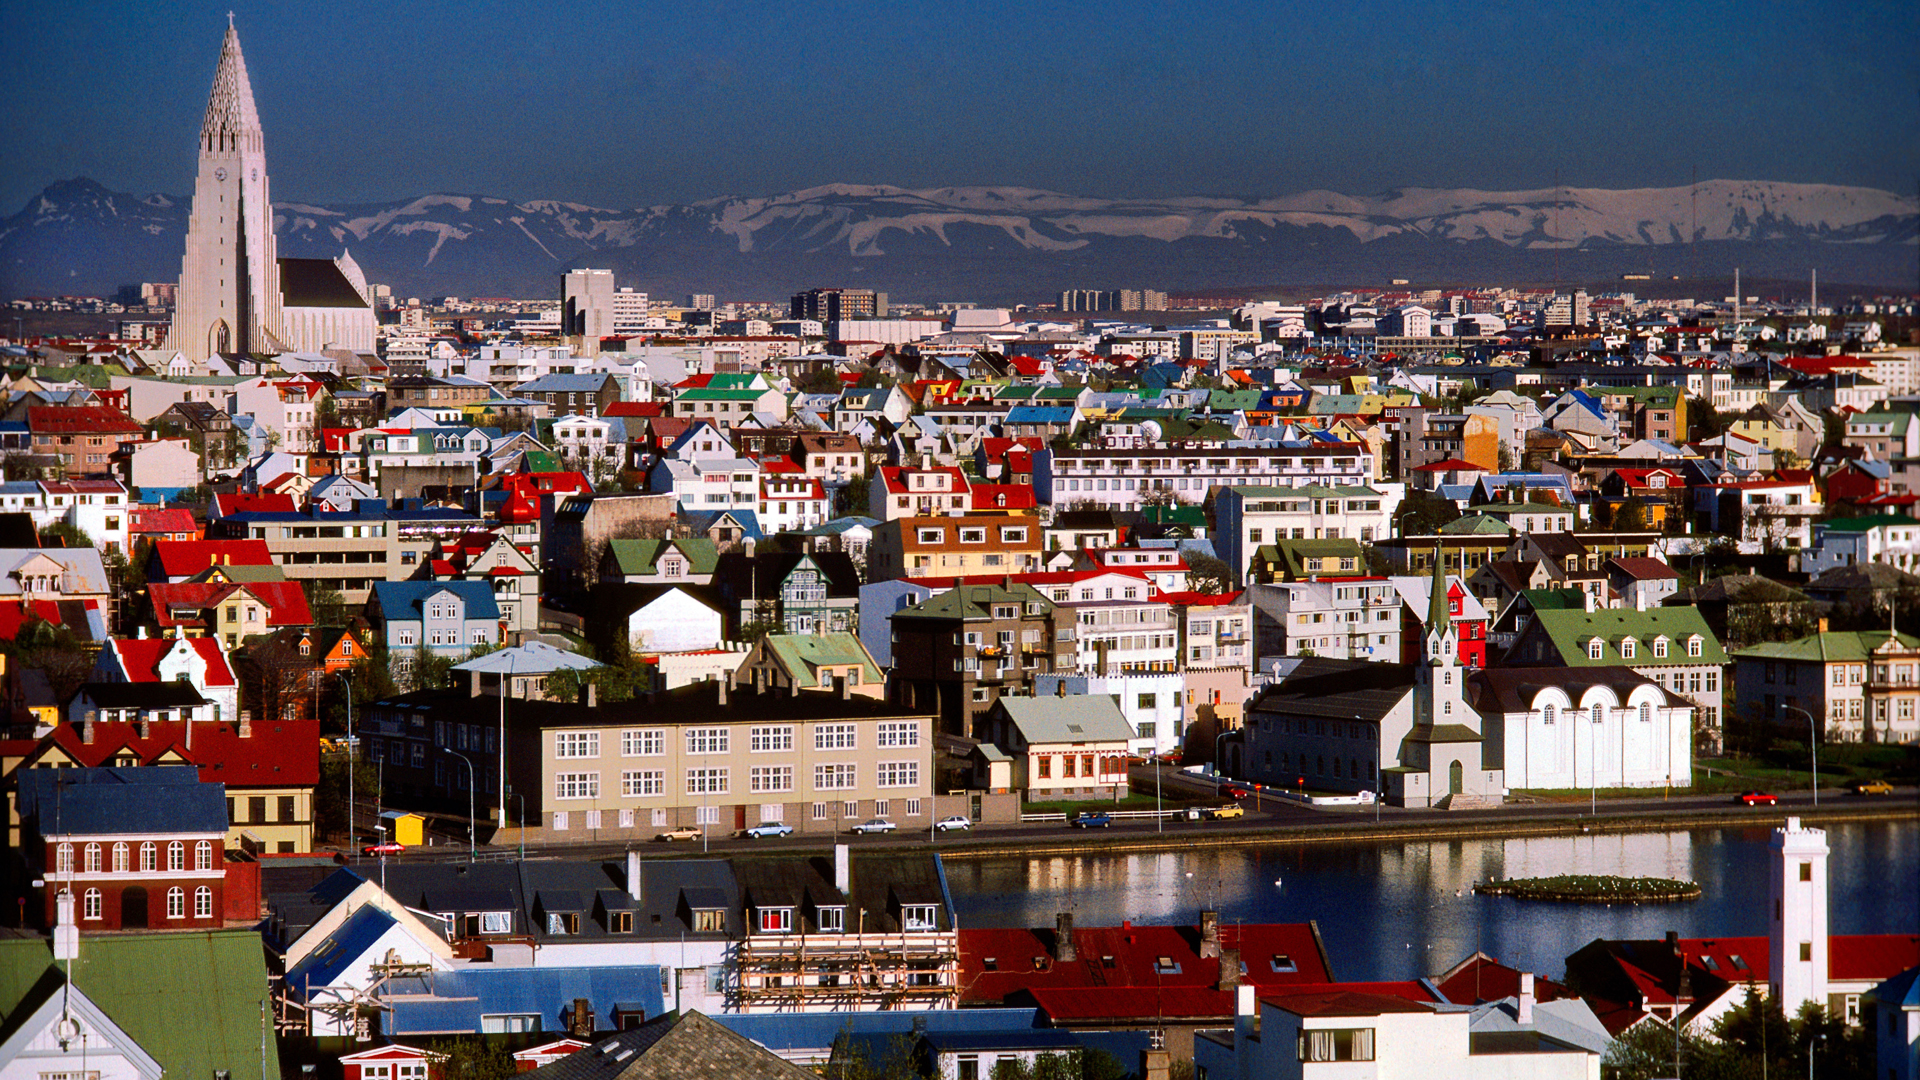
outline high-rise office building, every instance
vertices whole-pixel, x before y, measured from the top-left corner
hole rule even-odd
[[[607,269],[577,269],[564,273],[561,318],[561,332],[563,336],[582,338],[588,354],[596,353],[599,340],[614,333],[615,317],[615,286],[613,270]]]
[[[812,320],[827,323],[858,319],[886,318],[888,311],[888,294],[869,290],[829,288],[816,288],[791,296],[789,318]]]

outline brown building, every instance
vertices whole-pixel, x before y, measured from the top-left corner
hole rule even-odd
[[[869,575],[871,579],[975,576],[1032,573],[1041,570],[1042,530],[1036,515],[1017,514],[979,514],[960,517],[942,516],[903,517],[887,521],[875,528]]]
[[[146,435],[141,426],[119,410],[100,405],[76,406],[32,406],[27,409],[27,421],[33,454],[56,464],[65,478],[91,477],[110,478],[114,475],[111,457],[123,442],[142,440]]]
[[[472,380],[445,380],[424,376],[402,376],[388,380],[387,387],[389,413],[415,407],[429,409],[457,408],[486,401],[492,392],[487,384]]]
[[[1032,694],[1034,676],[1075,669],[1072,613],[1058,613],[1054,603],[1029,585],[1006,579],[997,585],[961,585],[892,614],[894,698],[938,713],[944,732],[979,738],[975,722],[1004,694]]]

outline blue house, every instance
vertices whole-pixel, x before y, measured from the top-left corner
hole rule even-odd
[[[489,581],[409,581],[374,583],[366,611],[368,621],[378,628],[391,658],[396,679],[403,684],[410,684],[414,653],[419,650],[453,659],[465,658],[476,646],[496,647],[504,643],[501,616]]]

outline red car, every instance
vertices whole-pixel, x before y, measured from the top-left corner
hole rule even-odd
[[[1252,794],[1252,789],[1246,786],[1237,784],[1221,784],[1218,788],[1218,795],[1240,800],[1248,799]]]
[[[362,846],[362,855],[383,855],[403,853],[406,849],[404,845],[397,842],[389,841]]]
[[[1758,790],[1750,790],[1742,793],[1737,797],[1736,801],[1746,806],[1761,805],[1777,805],[1778,797],[1774,794]]]

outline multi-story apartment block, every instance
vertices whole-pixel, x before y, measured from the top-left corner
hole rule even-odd
[[[963,517],[910,517],[888,520],[876,528],[870,552],[870,577],[874,580],[903,577],[951,577],[1030,573],[1042,568],[1041,530],[1037,517],[1025,514],[982,514]]]
[[[619,380],[612,374],[601,372],[586,374],[551,374],[518,384],[512,388],[511,396],[543,403],[547,406],[546,416],[580,415],[594,417],[604,415],[608,407],[621,398]]]
[[[440,379],[424,376],[401,376],[387,380],[388,409],[393,414],[413,407],[436,413],[459,410],[464,407],[485,402],[493,392],[487,383],[465,378]]]
[[[865,455],[858,441],[849,435],[835,432],[805,432],[798,437],[790,453],[791,458],[805,474],[832,485],[841,485],[868,473]]]
[[[1213,489],[1258,485],[1279,486],[1300,484],[1362,486],[1372,477],[1372,454],[1361,444],[1319,444],[1287,447],[1222,444],[1138,449],[1129,451],[1041,449],[1035,453],[1033,486],[1040,501],[1060,507],[1083,502],[1118,511],[1136,511],[1153,502],[1170,498],[1181,503],[1202,503]],[[1398,503],[1397,485],[1383,485],[1396,491],[1390,501]]]
[[[1177,621],[1171,607],[1148,582],[1123,584],[1118,590],[1100,590],[1105,593],[1117,591],[1120,595],[1087,600],[1077,598],[1056,602],[1058,615],[1070,619],[1075,628],[1074,671],[1081,674],[1108,675],[1143,672],[1171,672],[1178,669],[1179,641]]]
[[[1333,486],[1310,484],[1291,487],[1261,486],[1230,487],[1220,493],[1215,503],[1218,551],[1238,581],[1243,581],[1256,551],[1264,545],[1284,540],[1327,540],[1354,539],[1368,544],[1387,538],[1405,488],[1399,484]]]
[[[1254,611],[1258,663],[1275,657],[1308,655],[1341,659],[1398,662],[1402,655],[1401,598],[1391,578],[1348,575],[1301,582],[1252,585],[1246,591]]]
[[[1763,644],[1732,653],[1735,698],[1751,718],[1789,728],[1808,722],[1818,722],[1823,741],[1865,741],[1894,744],[1920,742],[1920,637],[1880,631],[1831,632],[1822,618],[1818,633],[1792,641]]]
[[[1811,545],[1814,520],[1823,512],[1820,489],[1809,473],[1801,480],[1741,481],[1693,487],[1695,525],[1700,532],[1735,537],[1749,549],[1800,548]]]
[[[892,697],[938,713],[944,732],[978,737],[976,719],[1003,695],[1031,693],[1033,676],[1073,669],[1075,628],[1065,613],[1030,585],[1007,579],[998,584],[963,584],[892,614]]]
[[[643,840],[684,825],[725,834],[765,822],[782,822],[801,832],[831,834],[872,817],[886,817],[908,830],[927,827],[933,813],[933,717],[928,711],[858,696],[815,691],[759,693],[720,679],[616,703],[513,701],[506,707],[506,775],[515,798],[509,812],[524,819],[529,842]],[[389,795],[465,809],[471,761],[480,818],[497,805],[500,746],[495,708],[462,693],[422,692],[376,702],[360,714],[359,729],[375,761],[384,757]]]
[[[1901,513],[1823,521],[1814,526],[1814,547],[1801,555],[1801,570],[1814,578],[1832,568],[1881,562],[1911,572],[1920,561],[1920,521]]]
[[[870,290],[838,288],[816,288],[792,295],[789,307],[789,317],[825,323],[857,319],[885,319],[888,313],[888,294]]]
[[[262,540],[288,579],[303,583],[318,582],[341,592],[349,606],[364,603],[376,581],[403,581],[413,577],[439,544],[454,541],[481,525],[478,519],[457,510],[411,506],[391,508],[381,500],[362,500],[352,513],[240,512],[219,519],[219,530],[226,539]]]
[[[100,405],[36,406],[26,408],[27,431],[33,455],[51,464],[64,477],[110,479],[113,475],[112,455],[125,441],[144,438],[144,429],[119,410]]]
[[[832,517],[827,492],[820,480],[793,472],[767,472],[762,474],[760,499],[758,505],[758,520],[763,533],[770,535],[807,529],[824,523]]]

